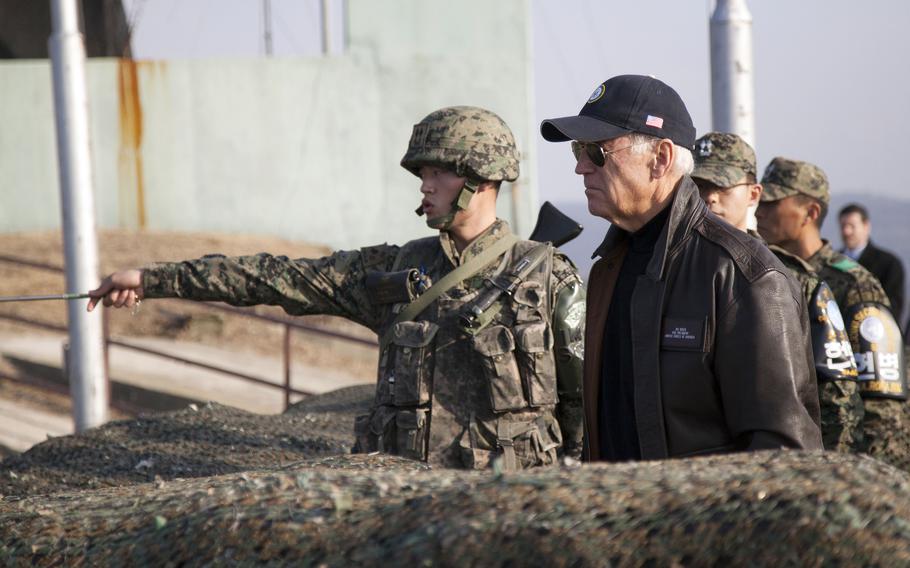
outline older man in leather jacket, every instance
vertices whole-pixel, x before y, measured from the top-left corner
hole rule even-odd
[[[598,86],[578,115],[543,121],[540,132],[549,142],[570,141],[577,160],[576,173],[583,176],[589,211],[613,223],[595,256],[602,257],[592,268],[589,286],[584,370],[585,450],[586,459],[616,461],[690,456],[724,452],[778,448],[822,449],[817,388],[802,294],[787,270],[766,247],[708,211],[690,177],[695,130],[683,101],[671,87],[652,77],[625,75],[612,78]]]

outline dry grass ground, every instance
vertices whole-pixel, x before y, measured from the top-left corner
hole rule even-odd
[[[110,327],[112,336],[159,336],[230,348],[249,349],[261,354],[279,357],[282,349],[283,326],[225,313],[191,302],[176,300],[146,301],[137,313],[131,314],[129,310],[110,310]],[[242,255],[264,252],[296,258],[321,256],[331,252],[325,247],[262,236],[113,230],[99,233],[99,243],[102,273],[107,274],[117,269],[137,267],[156,261],[175,261],[215,253]],[[292,342],[295,362],[320,367],[332,368],[343,367],[353,373],[368,376],[374,372],[376,355],[372,348],[297,332]],[[60,232],[0,235],[0,255],[62,268],[64,259]],[[65,281],[62,273],[0,261],[0,295],[50,294],[65,292]],[[0,315],[9,314],[60,326],[66,324],[66,311],[63,301],[0,303]],[[375,335],[359,325],[334,317],[312,316],[304,319],[306,323],[364,338],[371,338]],[[0,333],[43,333],[40,329],[0,319]],[[284,312],[278,308],[262,306],[246,310],[282,317]]]
[[[192,302],[177,300],[146,301],[135,315],[128,310],[109,310],[110,333],[114,337],[125,339],[142,336],[164,337],[275,357],[282,356],[284,326],[231,314]],[[265,252],[297,258],[323,256],[331,251],[326,247],[267,236],[111,230],[99,232],[101,271],[105,275],[118,269],[138,267],[157,261],[176,261],[214,253],[241,255]],[[376,348],[297,331],[291,337],[293,364],[329,369],[343,368],[350,373],[369,378],[375,373]],[[40,265],[62,268],[65,262],[60,231],[0,235],[0,257],[13,258]],[[65,278],[62,272],[0,260],[0,296],[55,294],[65,292]],[[37,377],[23,375],[23,370],[0,358],[0,396],[30,406],[63,414],[70,414],[70,402],[65,393],[55,393],[10,379],[35,381]],[[66,305],[60,301],[0,303],[0,335],[56,333],[38,327],[5,320],[2,316],[9,315],[56,326],[66,326]],[[367,339],[374,338],[372,332],[356,324],[334,317],[311,316],[297,321]],[[281,308],[262,306],[243,310],[247,312],[285,317]],[[113,409],[112,419],[125,418],[126,414]],[[0,447],[0,459],[7,452]]]

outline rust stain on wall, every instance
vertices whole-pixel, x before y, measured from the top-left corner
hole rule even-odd
[[[131,188],[135,188],[135,218],[138,228],[146,228],[146,218],[142,154],[141,150],[143,134],[143,119],[137,68],[139,64],[132,59],[120,59],[118,78],[119,100],[120,136],[119,169],[121,222],[125,222],[129,215],[126,206]]]

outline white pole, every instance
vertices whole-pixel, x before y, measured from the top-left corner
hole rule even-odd
[[[322,51],[323,55],[327,55],[331,53],[331,22],[330,5],[329,0],[321,0],[321,25]]]
[[[713,130],[737,134],[754,147],[755,141],[754,93],[752,45],[752,17],[745,0],[717,0],[710,22],[710,36],[712,95],[712,114]]]
[[[67,292],[73,293],[84,292],[98,285],[99,264],[94,212],[93,179],[90,150],[88,104],[85,71],[85,47],[78,25],[78,6],[76,0],[51,0],[52,32],[49,42],[52,68],[65,255]],[[69,301],[68,306],[70,353],[69,377],[76,431],[82,431],[107,421],[108,397],[104,361],[101,311],[87,313],[84,302]]]
[[[273,53],[273,40],[272,27],[271,0],[263,0],[263,12],[264,34],[265,53],[267,57],[272,57]]]

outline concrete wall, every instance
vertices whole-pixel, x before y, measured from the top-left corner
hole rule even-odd
[[[470,0],[455,4],[439,0],[349,1],[349,50],[343,55],[323,58],[150,61],[93,60],[88,63],[96,199],[100,226],[257,233],[325,243],[338,248],[404,240],[429,233],[422,220],[412,212],[419,202],[418,180],[397,165],[408,143],[412,124],[438,107],[457,104],[482,105],[500,114],[514,130],[524,157],[520,183],[501,192],[500,215],[514,221],[522,234],[530,232],[536,207],[533,110],[528,2],[493,3]],[[46,61],[0,63],[0,232],[58,228],[60,218],[50,68]]]

